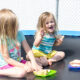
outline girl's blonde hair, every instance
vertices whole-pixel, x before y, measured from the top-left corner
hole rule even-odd
[[[39,17],[37,27],[37,32],[42,28],[44,28],[47,33],[45,26],[46,28],[45,23],[45,21],[50,17],[52,17],[54,19],[55,25],[55,29],[53,34],[56,34],[58,30],[57,24],[55,18],[53,14],[49,12],[43,12]]]
[[[15,40],[16,38],[18,27],[18,23],[17,18],[15,14],[15,13],[8,9],[3,9],[1,10],[0,11],[0,38],[3,37],[3,39],[6,39],[6,37],[11,38],[9,39]]]

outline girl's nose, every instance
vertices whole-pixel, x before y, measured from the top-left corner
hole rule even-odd
[[[52,25],[50,22],[49,25]]]

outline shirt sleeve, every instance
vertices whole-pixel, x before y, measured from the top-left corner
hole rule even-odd
[[[26,39],[23,33],[21,32],[23,31],[18,31],[17,38],[17,39],[20,43],[24,40]]]

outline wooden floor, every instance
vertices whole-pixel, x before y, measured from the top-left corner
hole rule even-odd
[[[80,72],[69,71],[68,66],[68,64],[71,60],[76,59],[80,59],[80,37],[77,37],[65,36],[64,40],[61,46],[57,47],[54,47],[55,50],[61,50],[65,52],[66,54],[65,58],[63,60],[56,63],[52,63],[54,64],[51,66],[46,67],[44,68],[54,69],[58,72],[57,73],[55,77],[54,76],[45,78],[37,77],[35,76],[31,73],[29,73],[26,77],[26,78],[19,79],[13,78],[4,77],[0,77],[0,80],[80,80]],[[30,46],[31,48],[32,46],[33,40],[34,42],[33,36],[26,36],[27,39]],[[25,58],[24,56],[26,54],[24,53],[24,55],[21,55]],[[23,49],[22,48],[22,52],[24,52]]]

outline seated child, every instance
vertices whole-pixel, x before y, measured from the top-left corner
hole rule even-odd
[[[19,27],[18,23],[17,18],[14,12],[8,9],[4,9],[0,10],[0,76],[4,76],[13,77],[20,78],[25,77],[28,72],[31,72],[35,70],[40,70],[42,67],[37,64],[35,60],[34,56],[31,49],[30,48],[24,36],[21,31],[18,31],[18,25]],[[22,45],[25,51],[29,56],[30,60],[29,62],[25,60],[21,60],[21,45]]]
[[[35,39],[32,49],[34,55],[38,64],[42,66],[52,65],[53,62],[56,62],[62,60],[64,58],[65,54],[63,51],[58,51],[54,50],[53,46],[57,46],[61,44],[63,40],[64,36],[58,35],[58,29],[56,21],[53,14],[49,12],[45,12],[41,14],[38,21],[36,35],[35,34]]]

